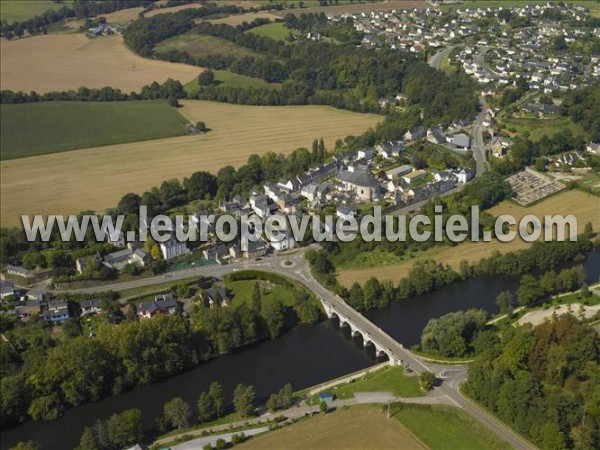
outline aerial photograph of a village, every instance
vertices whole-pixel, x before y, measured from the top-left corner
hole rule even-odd
[[[214,449],[267,450],[600,450],[600,0],[0,0],[0,450],[210,450]]]

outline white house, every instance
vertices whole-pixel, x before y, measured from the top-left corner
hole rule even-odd
[[[187,242],[181,242],[174,239],[170,239],[170,240],[160,243],[160,249],[164,259],[167,260],[181,256],[186,254],[190,252],[187,246]]]

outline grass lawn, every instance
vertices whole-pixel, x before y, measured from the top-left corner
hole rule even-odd
[[[221,55],[239,58],[250,56],[257,56],[259,53],[238,45],[223,38],[216,37],[198,34],[194,29],[186,33],[164,40],[157,45],[155,51],[158,56],[165,51],[174,49],[187,52],[190,55],[195,58],[209,57],[213,55]]]
[[[271,84],[262,79],[238,74],[225,70],[213,70],[217,84],[222,87],[261,88],[271,88],[276,89],[281,86],[278,84]],[[196,92],[201,88],[196,77],[184,86],[186,92],[191,93]]]
[[[233,281],[227,283],[227,288],[231,290],[233,294],[232,306],[238,306],[245,303],[249,308],[251,305],[254,289],[254,283],[258,281],[261,291],[262,299],[263,303],[277,299],[285,305],[291,306],[295,301],[294,293],[288,288],[274,284],[270,282],[261,280],[246,280],[242,281]]]
[[[425,445],[413,436],[399,422],[387,419],[381,408],[370,406],[357,406],[351,408],[339,410],[328,414],[315,416],[284,427],[280,429],[257,436],[238,446],[240,450],[257,449],[284,449],[288,450],[299,449],[403,449],[427,449]]]
[[[479,449],[483,450],[510,449],[509,445],[499,439],[493,434],[460,409],[445,405],[423,405],[395,404],[392,409],[394,418],[400,422],[429,447],[433,450],[446,450],[450,449],[471,450]]]
[[[27,20],[43,13],[48,10],[58,10],[65,6],[70,7],[72,1],[62,1],[58,3],[51,0],[2,0],[0,4],[0,20],[11,23],[15,21],[22,21]]]
[[[139,141],[177,136],[186,134],[183,117],[165,101],[90,102],[56,102],[1,105],[1,159],[5,160],[81,148]]]
[[[419,397],[424,395],[419,386],[418,377],[404,375],[404,367],[386,367],[366,376],[362,379],[352,383],[348,383],[329,389],[325,389],[325,391],[334,393],[337,399],[344,399],[353,398],[355,393],[360,392],[390,392],[399,397]],[[318,395],[315,395],[311,402],[317,403]]]
[[[284,22],[275,22],[256,27],[251,29],[246,32],[251,33],[261,36],[265,36],[277,40],[287,41],[286,40],[289,34],[297,35],[301,33],[297,30],[291,29],[286,26]]]
[[[574,135],[580,135],[585,137],[585,133],[580,126],[574,123],[568,118],[559,117],[559,118],[540,119],[534,118],[506,118],[502,122],[508,132],[512,135],[522,135],[528,131],[531,140],[536,141],[540,139],[543,135],[552,136],[557,133],[566,129],[570,129]]]

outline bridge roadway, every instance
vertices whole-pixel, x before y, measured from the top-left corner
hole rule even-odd
[[[447,397],[449,402],[462,409],[514,448],[520,450],[536,449],[533,445],[463,395],[460,390],[460,385],[467,377],[466,367],[459,365],[442,365],[423,361],[384,331],[351,307],[341,298],[319,283],[312,274],[304,254],[309,248],[304,248],[285,255],[277,255],[258,260],[237,262],[222,266],[206,266],[174,272],[155,277],[70,291],[72,293],[90,293],[109,290],[120,291],[198,276],[213,276],[220,277],[239,270],[252,269],[274,272],[301,282],[321,299],[328,316],[338,315],[341,325],[346,322],[354,332],[360,332],[365,343],[371,342],[378,352],[384,352],[390,358],[390,364],[401,364],[412,369],[416,374],[426,371],[432,371],[443,382],[436,388],[438,396]]]

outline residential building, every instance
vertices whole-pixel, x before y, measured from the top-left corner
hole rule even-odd
[[[188,247],[186,242],[182,241],[172,238],[165,242],[160,243],[159,247],[162,255],[165,260],[169,260],[189,253],[190,251]]]
[[[70,316],[67,303],[63,300],[57,300],[49,303],[47,308],[42,312],[41,316],[46,320],[54,324],[59,324],[69,319]]]

